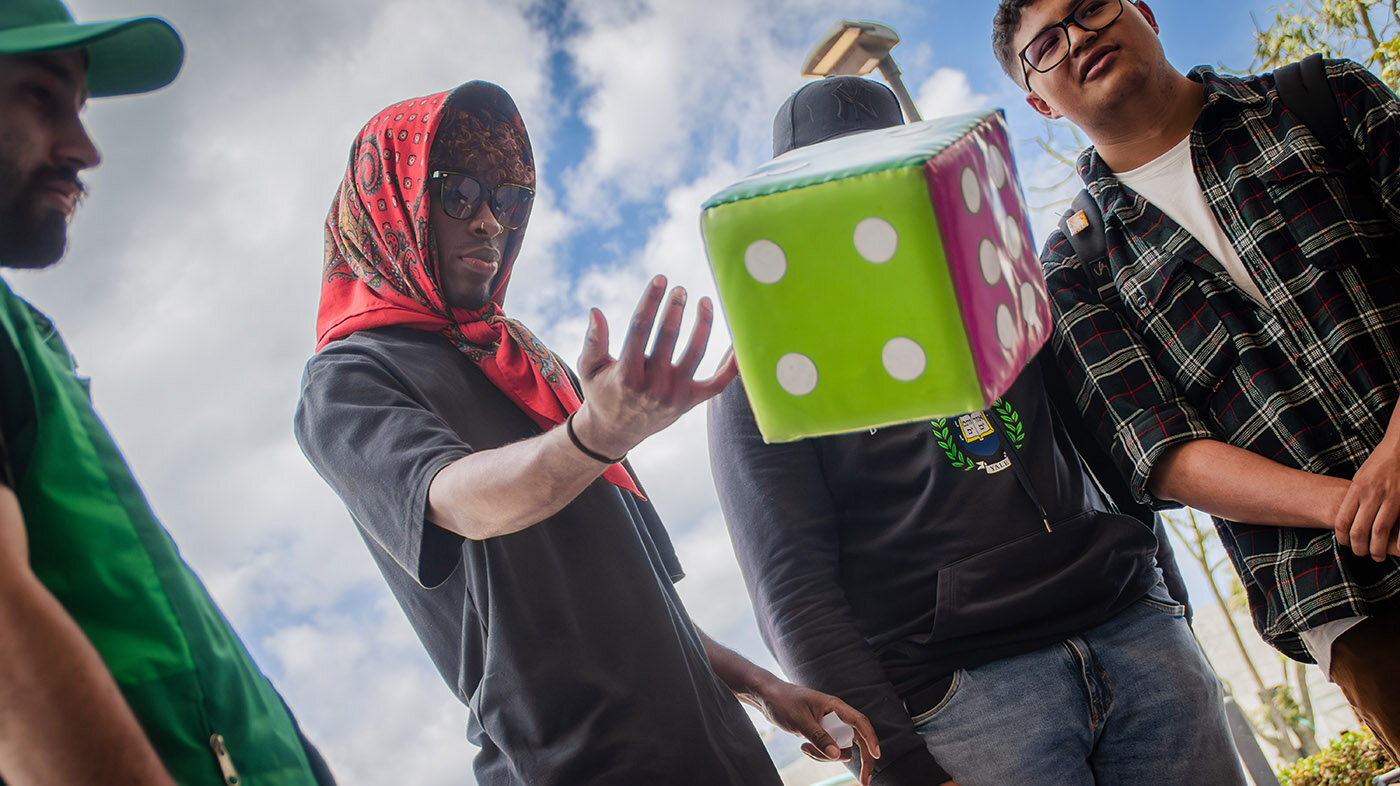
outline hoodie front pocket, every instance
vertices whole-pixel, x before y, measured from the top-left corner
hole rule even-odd
[[[1157,544],[1151,531],[1131,517],[1091,511],[1054,524],[1053,532],[1039,531],[952,563],[939,572],[935,620],[930,641],[944,641],[977,636],[1027,640],[1038,637],[1037,631],[1067,631],[1087,628],[1107,618],[1111,610],[1125,606],[1125,594],[1140,595],[1148,579]]]

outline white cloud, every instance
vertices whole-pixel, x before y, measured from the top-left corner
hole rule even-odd
[[[572,5],[582,29],[565,47],[578,67],[577,77],[589,96],[580,112],[593,138],[588,154],[572,172],[568,187],[570,203],[589,207],[588,215],[605,220],[613,218],[615,200],[651,197],[716,154],[741,160],[755,152],[769,150],[772,115],[782,100],[802,83],[796,73],[809,45],[848,7],[830,0],[711,0],[702,4],[667,0],[597,0]],[[861,13],[877,13],[897,5],[889,0],[866,4]]]
[[[989,108],[990,97],[973,91],[967,73],[963,71],[949,68],[939,68],[918,86],[915,102],[922,116],[928,118],[957,114]]]
[[[472,782],[470,760],[473,750],[464,740],[468,712],[429,663],[396,605],[386,599],[352,616],[320,616],[311,623],[283,628],[268,639],[267,650],[282,663],[284,692],[343,786],[393,783],[450,786]]]

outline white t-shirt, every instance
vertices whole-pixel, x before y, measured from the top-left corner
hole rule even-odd
[[[1196,178],[1190,154],[1190,134],[1158,158],[1132,170],[1115,174],[1119,181],[1136,191],[1191,234],[1224,268],[1238,287],[1258,303],[1264,303],[1264,298],[1212,211]],[[1331,646],[1338,637],[1365,618],[1357,616],[1336,620],[1299,633],[1304,644],[1330,681]]]
[[[1317,662],[1318,666],[1329,682],[1333,681],[1330,672],[1332,646],[1338,637],[1367,618],[1362,616],[1352,616],[1329,622],[1315,628],[1302,631],[1300,635],[1306,648]]]
[[[1224,268],[1238,287],[1258,303],[1264,303],[1264,298],[1212,211],[1196,178],[1190,154],[1190,137],[1189,133],[1173,148],[1150,162],[1130,171],[1115,174],[1119,181],[1136,191],[1191,234]]]

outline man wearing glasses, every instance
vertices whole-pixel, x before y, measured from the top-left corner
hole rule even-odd
[[[1078,169],[1103,215],[1106,261],[1080,260],[1063,232],[1052,233],[1042,257],[1055,311],[1057,355],[1085,413],[1140,499],[1159,506],[1180,502],[1210,513],[1245,586],[1256,626],[1266,640],[1297,661],[1317,661],[1393,753],[1400,753],[1400,573],[1395,522],[1400,509],[1400,433],[1395,406],[1400,390],[1400,276],[1393,256],[1400,238],[1400,103],[1385,85],[1350,60],[1325,61],[1324,93],[1331,91],[1345,133],[1322,141],[1297,114],[1282,106],[1273,74],[1234,78],[1200,66],[1183,77],[1164,57],[1154,15],[1145,3],[1116,0],[1002,0],[994,22],[994,49],[1008,75],[1027,90],[1027,102],[1046,118],[1068,118],[1096,144],[1080,156]]]
[[[686,295],[654,277],[640,300],[617,360],[608,355],[608,323],[593,309],[577,379],[530,331],[501,312],[504,295],[530,213],[536,179],[529,139],[512,99],[498,86],[474,81],[451,92],[396,103],[368,122],[354,143],[347,173],[328,215],[317,352],[307,365],[296,420],[296,437],[311,462],[342,498],[396,597],[445,680],[472,712],[467,738],[482,749],[474,762],[478,783],[499,785],[652,784],[777,785],[780,779],[735,694],[838,757],[819,719],[833,711],[856,728],[871,756],[879,755],[868,720],[837,699],[780,680],[710,640],[693,626],[672,585],[683,575],[664,528],[624,457],[634,446],[725,386],[736,372],[728,358],[710,380],[695,380],[714,314],[705,298],[679,360],[672,360]],[[659,309],[661,324],[652,353],[644,351]]]

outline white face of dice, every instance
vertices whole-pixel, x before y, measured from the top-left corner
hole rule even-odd
[[[879,216],[870,216],[857,223],[850,239],[858,257],[872,264],[883,264],[895,257],[899,244],[898,232],[891,222]],[[886,342],[881,350],[881,364],[892,378],[906,382],[918,379],[927,369],[927,352],[915,339],[897,335]],[[788,268],[787,254],[781,246],[770,239],[760,238],[749,243],[744,254],[745,269],[756,283],[770,285],[781,283]],[[793,396],[804,396],[816,389],[820,375],[814,360],[802,353],[790,352],[780,358],[773,371],[782,389]],[[997,261],[996,268],[1000,276],[1001,262]]]

